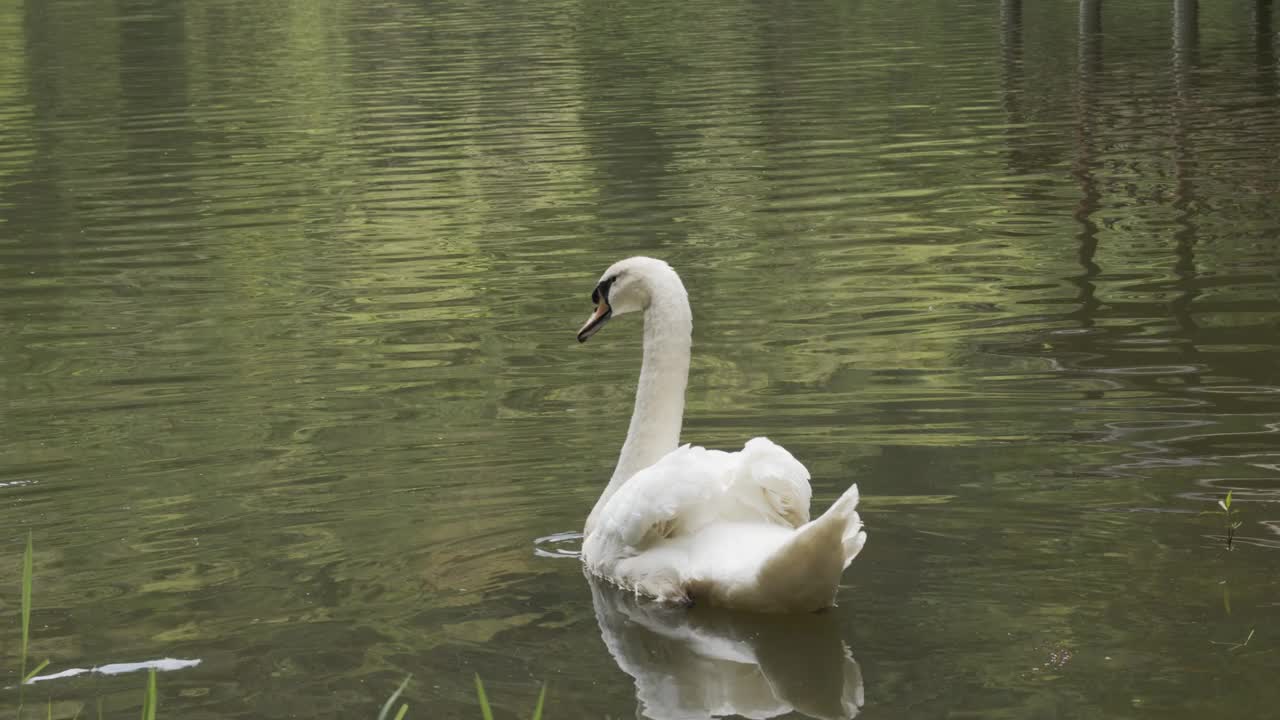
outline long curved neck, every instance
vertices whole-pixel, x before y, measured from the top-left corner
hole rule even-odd
[[[681,429],[690,358],[692,323],[691,312],[683,286],[673,272],[673,285],[653,288],[652,301],[644,315],[643,359],[630,426],[611,480],[588,518],[586,532],[590,532],[597,514],[616,490],[636,472],[653,464],[678,446]]]
[[[645,315],[643,362],[637,387],[635,404],[626,439],[609,486],[614,489],[638,471],[651,465],[678,446],[682,424],[691,348],[691,318],[688,303],[682,294],[668,302],[654,302]]]

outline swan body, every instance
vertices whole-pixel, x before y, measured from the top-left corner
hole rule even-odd
[[[739,452],[725,452],[688,445],[678,446],[690,356],[692,322],[687,295],[679,276],[663,261],[636,256],[616,263],[605,272],[592,295],[597,308],[577,336],[583,343],[613,316],[636,311],[645,313],[644,358],[630,427],[611,480],[586,521],[582,558],[588,572],[641,595],[668,602],[706,602],[718,606],[766,612],[813,611],[833,605],[840,576],[864,545],[867,537],[856,509],[859,492],[854,484],[820,517],[811,521],[809,473],[788,451],[763,437],[753,438]]]

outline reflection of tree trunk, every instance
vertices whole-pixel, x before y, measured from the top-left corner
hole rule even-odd
[[[118,25],[119,75],[121,102],[119,126],[127,151],[127,166],[134,177],[166,177],[170,180],[162,185],[134,182],[110,192],[122,207],[139,203],[154,202],[191,207],[196,203],[191,185],[192,151],[197,141],[189,112],[188,89],[186,70],[184,7],[181,3],[162,7],[152,0],[117,0],[117,11],[123,19]]]
[[[575,34],[578,44],[576,53],[586,69],[580,87],[582,102],[581,117],[589,151],[595,165],[598,215],[597,222],[610,223],[620,214],[633,214],[638,207],[671,218],[668,200],[671,195],[669,167],[676,153],[669,136],[663,133],[662,99],[668,78],[644,70],[629,54],[638,48],[650,47],[658,35],[639,15],[612,13],[607,3],[594,0],[581,5],[584,12],[594,17],[609,18],[610,27]],[[597,225],[592,231],[610,236],[617,247],[649,247],[666,239],[654,236],[645,226],[624,222],[617,225]],[[679,223],[655,222],[654,226],[673,227]]]
[[[1002,0],[1001,9],[1002,36],[1003,104],[1007,120],[1006,140],[1009,151],[1009,164],[1012,174],[1025,174],[1032,171],[1029,148],[1019,147],[1021,139],[1027,136],[1022,127],[1026,120],[1022,99],[1024,90],[1022,0]]]
[[[1021,0],[1002,0],[1001,9],[1002,37],[1002,51],[1005,80],[1004,86],[1006,109],[1017,102],[1016,91],[1021,88],[1023,57],[1023,43],[1022,4]]]
[[[127,127],[135,125],[145,129],[140,140],[151,143],[156,127],[155,115],[172,112],[185,113],[188,105],[184,52],[185,30],[182,3],[159,9],[152,0],[120,0],[116,6],[123,20],[118,25],[120,56],[119,60],[121,92],[125,107],[122,121]],[[179,132],[176,139],[189,140]]]
[[[1198,0],[1174,0],[1174,38],[1175,63],[1180,58],[1195,54],[1198,50]]]
[[[1098,245],[1098,227],[1093,217],[1100,207],[1100,193],[1094,173],[1095,155],[1095,129],[1097,110],[1096,87],[1102,69],[1101,0],[1081,0],[1079,8],[1078,57],[1076,92],[1077,133],[1076,144],[1077,154],[1072,173],[1079,184],[1081,196],[1073,214],[1080,227],[1078,234],[1078,260],[1083,272],[1071,280],[1078,288],[1077,299],[1079,306],[1076,312],[1084,328],[1093,327],[1093,315],[1101,304],[1095,297],[1096,288],[1093,282],[1101,270],[1094,260]]]
[[[1174,319],[1187,341],[1184,346],[1189,354],[1195,355],[1195,334],[1198,329],[1191,310],[1192,301],[1199,295],[1195,252],[1196,230],[1194,223],[1196,161],[1192,149],[1190,122],[1194,112],[1194,73],[1198,60],[1198,0],[1175,0],[1173,28],[1173,74],[1175,89],[1173,108],[1173,136],[1174,156],[1176,227],[1174,234],[1176,259],[1174,270],[1178,292],[1170,307]],[[1195,383],[1199,376],[1188,375],[1188,382]]]
[[[1259,94],[1264,98],[1273,98],[1277,93],[1277,61],[1273,45],[1272,0],[1255,0],[1254,6],[1253,23],[1255,43],[1255,55],[1258,72],[1258,84]]]

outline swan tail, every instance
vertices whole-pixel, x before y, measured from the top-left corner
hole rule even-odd
[[[863,524],[856,509],[860,497],[858,488],[855,483],[844,493],[820,519],[824,519],[830,516],[837,516],[843,523],[843,531],[841,537],[841,544],[844,558],[842,569],[846,568],[861,551],[867,539],[867,534],[863,528]],[[832,522],[837,522],[833,517]]]
[[[863,547],[867,537],[856,509],[859,497],[857,485],[849,488],[823,515],[799,528],[761,566],[758,581],[763,596],[775,599],[780,611],[811,611],[833,606],[841,574]]]

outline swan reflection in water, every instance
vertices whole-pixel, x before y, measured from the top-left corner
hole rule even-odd
[[[603,641],[621,670],[634,678],[638,705],[637,716],[654,720],[688,720],[735,715],[756,719],[771,718],[794,711],[821,720],[847,720],[856,717],[863,704],[863,684],[859,666],[841,639],[838,620],[832,612],[774,617],[699,607],[688,609],[636,599],[633,595],[588,575],[594,608]]]

